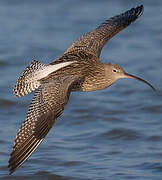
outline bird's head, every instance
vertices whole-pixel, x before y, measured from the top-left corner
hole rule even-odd
[[[126,73],[123,69],[123,68],[115,64],[109,63],[107,63],[106,62],[105,67],[106,79],[107,77],[110,81],[112,85],[116,80],[123,78],[130,78],[138,80],[146,84],[151,87],[155,92],[156,90],[151,84],[144,80],[140,78],[130,74]]]

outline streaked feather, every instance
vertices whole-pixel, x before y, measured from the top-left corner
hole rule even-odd
[[[14,90],[14,92],[17,97],[24,96],[24,95],[29,93],[38,88],[41,84],[40,80],[44,78],[48,77],[49,74],[58,70],[75,62],[73,61],[65,62],[53,65],[48,65],[38,62],[40,61],[34,60],[33,60],[30,65],[26,68],[25,69],[22,74],[17,81]]]
[[[58,117],[59,117],[63,110],[65,105],[67,104],[70,92],[71,86],[74,82],[78,80],[78,76],[70,76],[68,77],[61,77],[59,78],[44,84],[42,84],[36,92],[28,111],[27,117],[26,119],[19,130],[15,139],[8,166],[10,170],[10,173],[13,173],[18,167],[22,165],[22,163],[28,159],[28,158],[34,151],[42,141],[52,127]]]
[[[135,8],[133,8],[119,15],[111,17],[111,18],[107,20],[91,32],[87,33],[79,38],[66,50],[64,54],[75,51],[76,50],[83,50],[91,53],[99,57],[102,49],[106,42],[119,32],[125,28],[134,21],[140,16],[142,15],[143,9],[143,5],[142,5]]]

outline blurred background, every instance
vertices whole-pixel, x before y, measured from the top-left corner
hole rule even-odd
[[[107,179],[114,180],[138,179],[146,180],[160,180],[162,176],[162,97],[154,93],[149,87],[144,84],[134,80],[128,79],[119,80],[111,87],[102,91],[85,93],[72,93],[70,100],[64,112],[44,141],[26,163],[11,176],[8,175],[7,165],[13,142],[17,132],[21,124],[25,119],[28,107],[32,98],[33,94],[19,99],[13,95],[13,87],[21,72],[34,58],[45,63],[49,63],[57,57],[59,57],[71,43],[81,35],[93,29],[105,20],[138,5],[144,4],[144,14],[133,24],[110,40],[104,48],[100,57],[103,62],[111,62],[119,64],[124,68],[126,72],[136,75],[147,80],[151,83],[158,89],[162,90],[162,1],[160,0],[137,0],[120,0],[116,1],[112,0],[60,0],[62,1],[50,0],[25,1],[19,0],[1,0],[0,3],[0,179],[38,179],[77,180],[98,179],[103,180]]]

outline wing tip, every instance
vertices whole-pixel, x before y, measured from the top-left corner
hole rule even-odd
[[[144,6],[143,5],[139,5],[141,6],[138,6],[135,8],[137,17],[139,17],[143,14],[144,10]]]
[[[13,174],[17,168],[11,166],[10,161],[9,163],[10,159],[8,162],[9,164],[8,165],[9,175]]]
[[[144,6],[142,5],[140,5],[134,8],[132,8],[121,15],[124,15],[125,18],[123,20],[123,25],[126,26],[127,26],[133,22],[143,14],[144,10]]]
[[[12,175],[13,174],[15,170],[11,169],[9,169],[9,175]]]

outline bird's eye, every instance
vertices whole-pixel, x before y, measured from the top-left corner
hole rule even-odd
[[[115,69],[113,69],[113,72],[117,72],[117,70]]]

